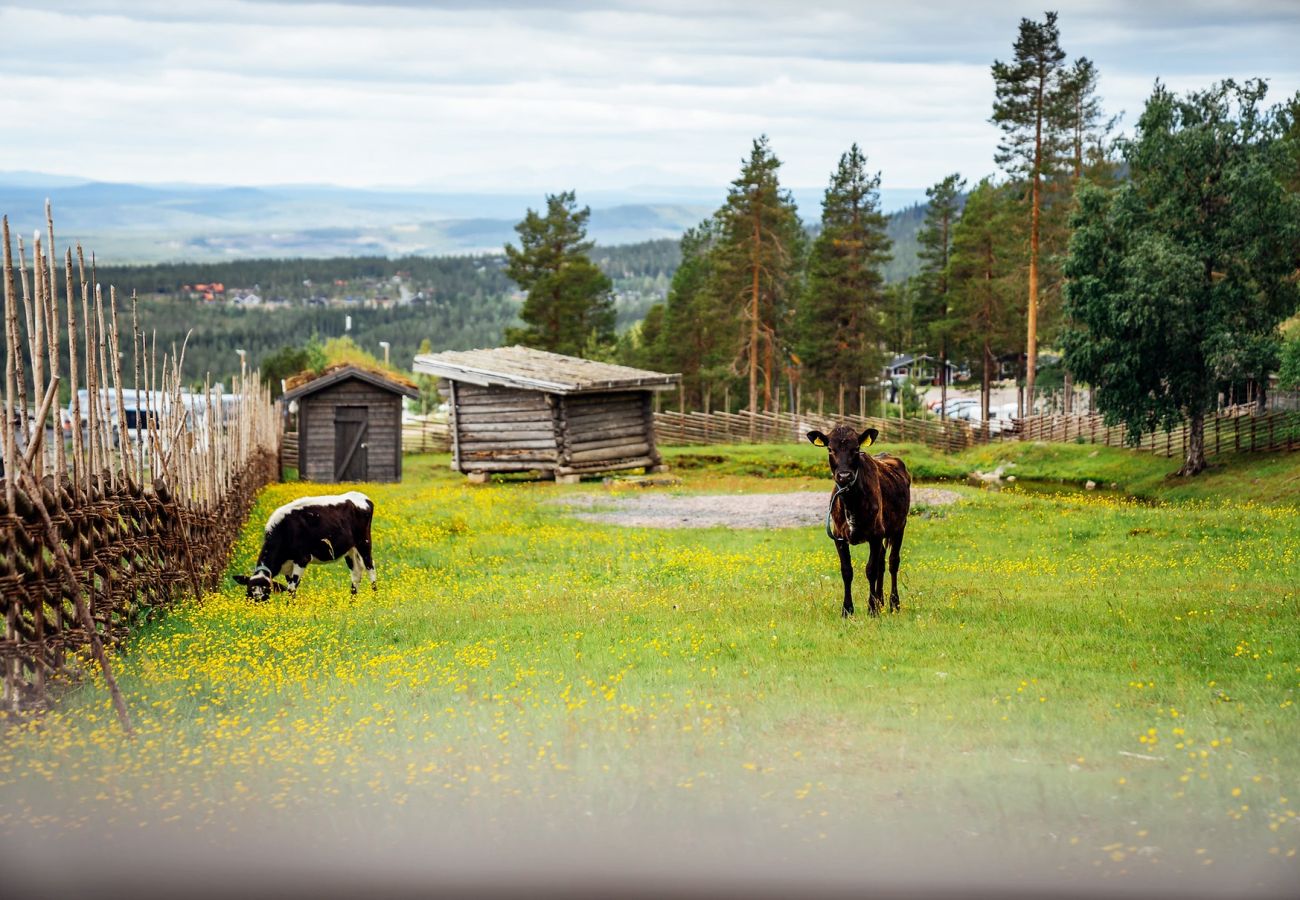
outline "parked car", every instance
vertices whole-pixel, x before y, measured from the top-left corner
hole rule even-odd
[[[943,407],[946,417],[951,418],[959,417],[958,412],[963,409],[972,408],[979,409],[979,400],[970,398],[954,398],[948,400],[947,404]],[[937,401],[931,407],[934,414],[940,415],[940,405]]]

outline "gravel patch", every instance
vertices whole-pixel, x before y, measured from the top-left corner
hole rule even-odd
[[[761,529],[820,526],[824,523],[830,491],[761,494],[703,495],[641,494],[623,496],[600,494],[575,495],[555,501],[570,507],[574,516],[585,520],[631,527],[669,528],[696,528],[720,526],[742,529]],[[958,492],[934,488],[914,487],[912,491],[912,506],[944,506],[961,500]]]

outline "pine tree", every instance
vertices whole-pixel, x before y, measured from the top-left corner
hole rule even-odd
[[[884,292],[884,300],[882,312],[881,331],[886,351],[890,353],[905,352],[917,347],[915,319],[916,297],[918,292],[917,279],[913,277],[905,280],[887,285]]]
[[[1020,322],[1018,315],[1019,282],[1016,276],[1022,255],[1023,228],[1013,199],[1005,188],[999,188],[986,178],[968,195],[963,213],[954,230],[948,271],[951,302],[950,317],[962,349],[979,356],[981,377],[981,418],[988,422],[991,384],[998,356],[1015,351],[1019,345],[1018,334]]]
[[[926,190],[928,203],[924,224],[919,234],[921,271],[918,280],[918,317],[928,334],[930,346],[936,350],[940,361],[941,417],[946,416],[948,378],[947,373],[951,335],[954,324],[949,318],[949,264],[954,228],[958,220],[961,196],[965,183],[958,173],[953,173]]]
[[[1022,179],[1028,183],[1028,203],[1030,226],[1027,315],[1027,350],[1026,393],[1031,405],[1037,361],[1040,261],[1040,229],[1043,204],[1044,179],[1053,173],[1062,139],[1060,85],[1066,53],[1060,48],[1056,12],[1047,12],[1043,23],[1021,19],[1012,63],[994,62],[992,68],[996,94],[992,122],[1000,126],[1004,134],[995,159],[1013,179]]]
[[[1145,433],[1189,422],[1188,452],[1179,473],[1191,476],[1205,469],[1204,416],[1214,409],[1222,384],[1245,378],[1263,381],[1277,360],[1280,344],[1279,323],[1300,308],[1300,287],[1294,277],[1297,247],[1300,243],[1300,198],[1282,185],[1289,147],[1282,137],[1281,111],[1260,108],[1266,89],[1262,82],[1226,83],[1178,98],[1158,83],[1138,123],[1136,136],[1121,145],[1131,178],[1111,194],[1087,184],[1080,192],[1067,266],[1066,307],[1073,326],[1064,339],[1067,364],[1095,387],[1097,404],[1110,423],[1124,422],[1134,443]]]
[[[717,246],[711,254],[715,294],[721,302],[734,306],[741,326],[739,348],[732,365],[748,377],[750,414],[759,412],[759,376],[763,382],[762,402],[765,408],[772,408],[773,379],[777,374],[790,312],[790,304],[802,247],[802,231],[793,198],[779,186],[778,171],[781,163],[772,152],[765,135],[755,140],[739,177],[733,181],[726,203],[718,213],[720,232]]]
[[[1059,148],[1062,155],[1058,165],[1056,177],[1045,203],[1042,241],[1043,253],[1040,259],[1040,340],[1051,340],[1059,323],[1053,314],[1059,307],[1059,296],[1063,281],[1061,270],[1067,250],[1071,230],[1069,225],[1079,185],[1085,178],[1095,184],[1112,188],[1117,182],[1117,167],[1110,157],[1106,139],[1118,122],[1118,116],[1103,122],[1101,100],[1098,94],[1099,73],[1094,63],[1086,57],[1081,57],[1061,74],[1056,113],[1061,125],[1064,139]],[[1065,367],[1063,389],[1064,413],[1071,413],[1073,400],[1073,374]]]
[[[586,226],[591,213],[588,207],[577,209],[575,192],[570,191],[546,197],[547,208],[544,216],[531,209],[515,228],[520,238],[520,248],[506,244],[507,275],[528,293],[519,315],[526,327],[507,329],[506,340],[557,353],[579,355],[594,342],[607,343],[613,340],[615,317],[611,280],[587,256],[593,244],[586,240]]]
[[[673,276],[666,301],[660,343],[663,369],[682,373],[684,393],[689,404],[698,405],[728,378],[727,368],[734,348],[733,339],[735,316],[734,304],[724,302],[718,294],[715,281],[713,252],[717,244],[720,227],[717,217],[711,217],[685,233],[681,240],[681,262]]]
[[[830,391],[840,385],[861,385],[876,382],[882,363],[877,333],[884,299],[882,267],[889,259],[890,240],[885,233],[886,221],[879,209],[880,174],[868,175],[865,157],[855,143],[841,158],[823,200],[822,228],[809,253],[806,282],[797,311],[797,352],[802,361],[805,384]]]

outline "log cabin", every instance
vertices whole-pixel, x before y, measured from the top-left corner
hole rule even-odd
[[[468,474],[471,481],[484,481],[490,473],[538,471],[561,482],[575,483],[582,475],[642,468],[648,471],[664,471],[654,435],[652,392],[673,389],[681,377],[515,346],[486,350],[453,351],[415,356],[414,371],[442,378],[440,389],[447,401],[454,470]]]

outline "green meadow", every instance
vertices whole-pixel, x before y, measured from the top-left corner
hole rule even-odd
[[[9,722],[0,751],[0,834],[46,837],[163,828],[208,839],[259,822],[299,823],[358,844],[435,827],[488,836],[522,822],[561,845],[579,830],[588,842],[644,833],[671,834],[682,846],[723,833],[776,855],[887,854],[886,846],[994,861],[1002,870],[1158,884],[1271,888],[1300,878],[1300,637],[1300,458],[1238,456],[1190,485],[1165,480],[1176,461],[1096,447],[1004,447],[956,457],[897,447],[922,483],[955,489],[960,502],[914,509],[903,552],[901,614],[865,616],[866,578],[857,578],[858,617],[841,620],[839,567],[819,521],[785,529],[632,528],[580,519],[564,499],[595,494],[596,509],[645,492],[715,494],[830,490],[820,449],[774,447],[672,449],[674,484],[644,487],[594,481],[571,487],[512,478],[474,487],[446,469],[447,457],[408,457],[405,484],[360,486],[377,502],[374,537],[380,589],[350,598],[342,565],[310,567],[298,595],[252,605],[235,584],[159,615],[113,656],[138,732],[133,741],[120,733],[102,685],[92,679],[40,718]],[[250,571],[268,512],[321,486],[287,482],[264,490],[238,545],[231,571]],[[1002,462],[1031,488],[990,492],[953,479]],[[1118,490],[1083,492],[1087,479]]]

